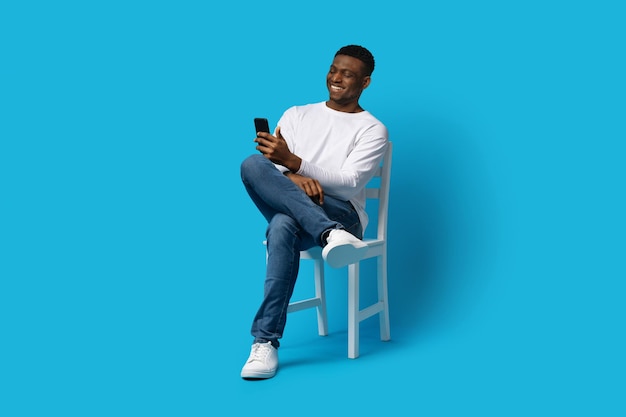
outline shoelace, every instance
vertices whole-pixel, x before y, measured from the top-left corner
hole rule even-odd
[[[267,356],[270,352],[270,344],[268,343],[264,343],[262,344],[256,344],[254,347],[249,359],[249,362],[256,361],[264,361]]]

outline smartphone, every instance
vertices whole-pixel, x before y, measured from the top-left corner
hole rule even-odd
[[[255,133],[262,132],[270,133],[269,123],[267,118],[256,118],[254,119],[255,129]]]

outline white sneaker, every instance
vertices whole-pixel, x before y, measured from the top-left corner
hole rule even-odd
[[[322,253],[323,257],[330,266],[334,268],[339,268],[357,262],[364,256],[369,247],[364,242],[345,230],[340,229],[331,230],[327,238],[327,244],[323,249]]]
[[[273,377],[276,373],[278,366],[278,358],[277,349],[272,346],[271,342],[265,343],[254,343],[251,348],[251,353],[241,372],[241,377],[245,379],[265,379]]]

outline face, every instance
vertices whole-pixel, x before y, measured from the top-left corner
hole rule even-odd
[[[329,106],[334,109],[346,111],[353,111],[359,109],[358,100],[362,92],[370,84],[370,76],[364,75],[364,66],[363,62],[356,58],[345,55],[337,55],[334,59],[327,75],[327,87],[330,95]]]

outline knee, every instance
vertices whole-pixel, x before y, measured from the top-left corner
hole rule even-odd
[[[264,166],[266,166],[269,161],[263,155],[259,154],[253,154],[245,159],[241,164],[240,168],[241,176],[242,180],[253,178],[258,178]]]

